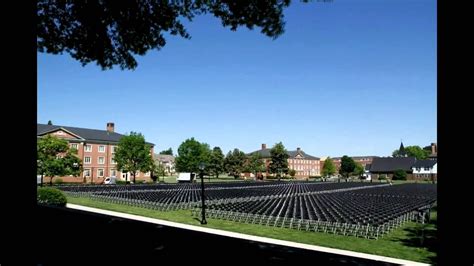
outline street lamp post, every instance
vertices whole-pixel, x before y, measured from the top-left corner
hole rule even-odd
[[[202,204],[201,208],[202,208],[201,220],[201,224],[207,224],[207,222],[205,216],[205,199],[204,188],[204,184],[203,180],[204,174],[205,165],[202,161],[199,165],[199,167],[200,173],[199,173],[201,181],[201,196]]]

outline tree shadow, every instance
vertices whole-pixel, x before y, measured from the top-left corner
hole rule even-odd
[[[435,218],[424,224],[418,223],[415,227],[405,228],[404,231],[408,232],[407,237],[399,240],[403,244],[407,246],[414,247],[425,248],[429,251],[434,253],[436,255],[428,257],[431,265],[437,265],[437,255],[439,248],[439,243],[437,231],[437,219]]]

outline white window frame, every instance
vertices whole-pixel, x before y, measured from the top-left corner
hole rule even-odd
[[[105,153],[105,149],[106,151],[105,146],[106,145],[99,145],[98,148],[98,152],[101,153]],[[103,147],[103,151],[101,151],[101,147]]]
[[[115,160],[114,161],[114,157],[111,157],[110,160],[110,164],[114,164],[113,165],[117,164]]]
[[[111,168],[109,171],[110,176],[116,176],[117,172],[118,171],[114,168]],[[112,173],[115,172],[115,174]]]
[[[73,148],[77,150],[79,149],[79,144],[77,143],[72,143],[71,146],[71,148]],[[74,147],[75,146],[77,147]]]
[[[90,177],[91,175],[91,169],[89,168],[84,168],[83,175],[83,177]],[[90,175],[86,175],[86,172],[90,173],[88,174]]]
[[[144,175],[145,177],[149,177],[150,176],[150,172],[146,172]]]
[[[112,154],[116,152],[117,146],[112,146],[111,148],[111,152]]]
[[[104,164],[105,164],[105,157],[103,156],[99,156],[97,162],[97,163],[101,165]],[[102,158],[103,159],[101,164],[100,160]]]
[[[92,152],[92,145],[91,144],[88,144],[84,145],[84,152]],[[90,147],[89,149],[87,148]]]
[[[85,156],[84,159],[84,164],[91,164],[92,159],[91,156]],[[86,162],[86,158],[89,158],[89,162]]]
[[[104,168],[98,168],[97,171],[97,177],[104,177],[105,173],[105,172]],[[102,175],[99,174],[99,171],[102,171]]]

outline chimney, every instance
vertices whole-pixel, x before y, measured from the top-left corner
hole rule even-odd
[[[431,143],[431,154],[437,154],[437,147],[436,143]]]
[[[107,122],[107,128],[106,128],[108,132],[114,132],[114,124],[113,122],[109,122],[108,124]]]
[[[301,147],[297,147],[297,152],[300,152],[301,149],[299,148]]]
[[[262,144],[261,147],[262,150],[268,149],[266,147],[266,144]]]

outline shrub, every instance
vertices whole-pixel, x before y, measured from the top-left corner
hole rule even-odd
[[[56,178],[58,179],[54,180],[54,183],[57,184],[62,184],[65,182],[60,178]]]
[[[63,193],[59,190],[55,188],[47,187],[42,187],[37,189],[37,202],[40,204],[65,207],[66,203],[67,203],[67,199]]]
[[[396,169],[398,170],[394,171],[394,174],[392,179],[395,180],[406,180],[407,174],[403,169]]]
[[[296,175],[296,170],[292,169],[289,170],[289,174],[292,178],[293,177]]]
[[[380,180],[386,180],[387,178],[386,174],[380,174],[378,178]]]

